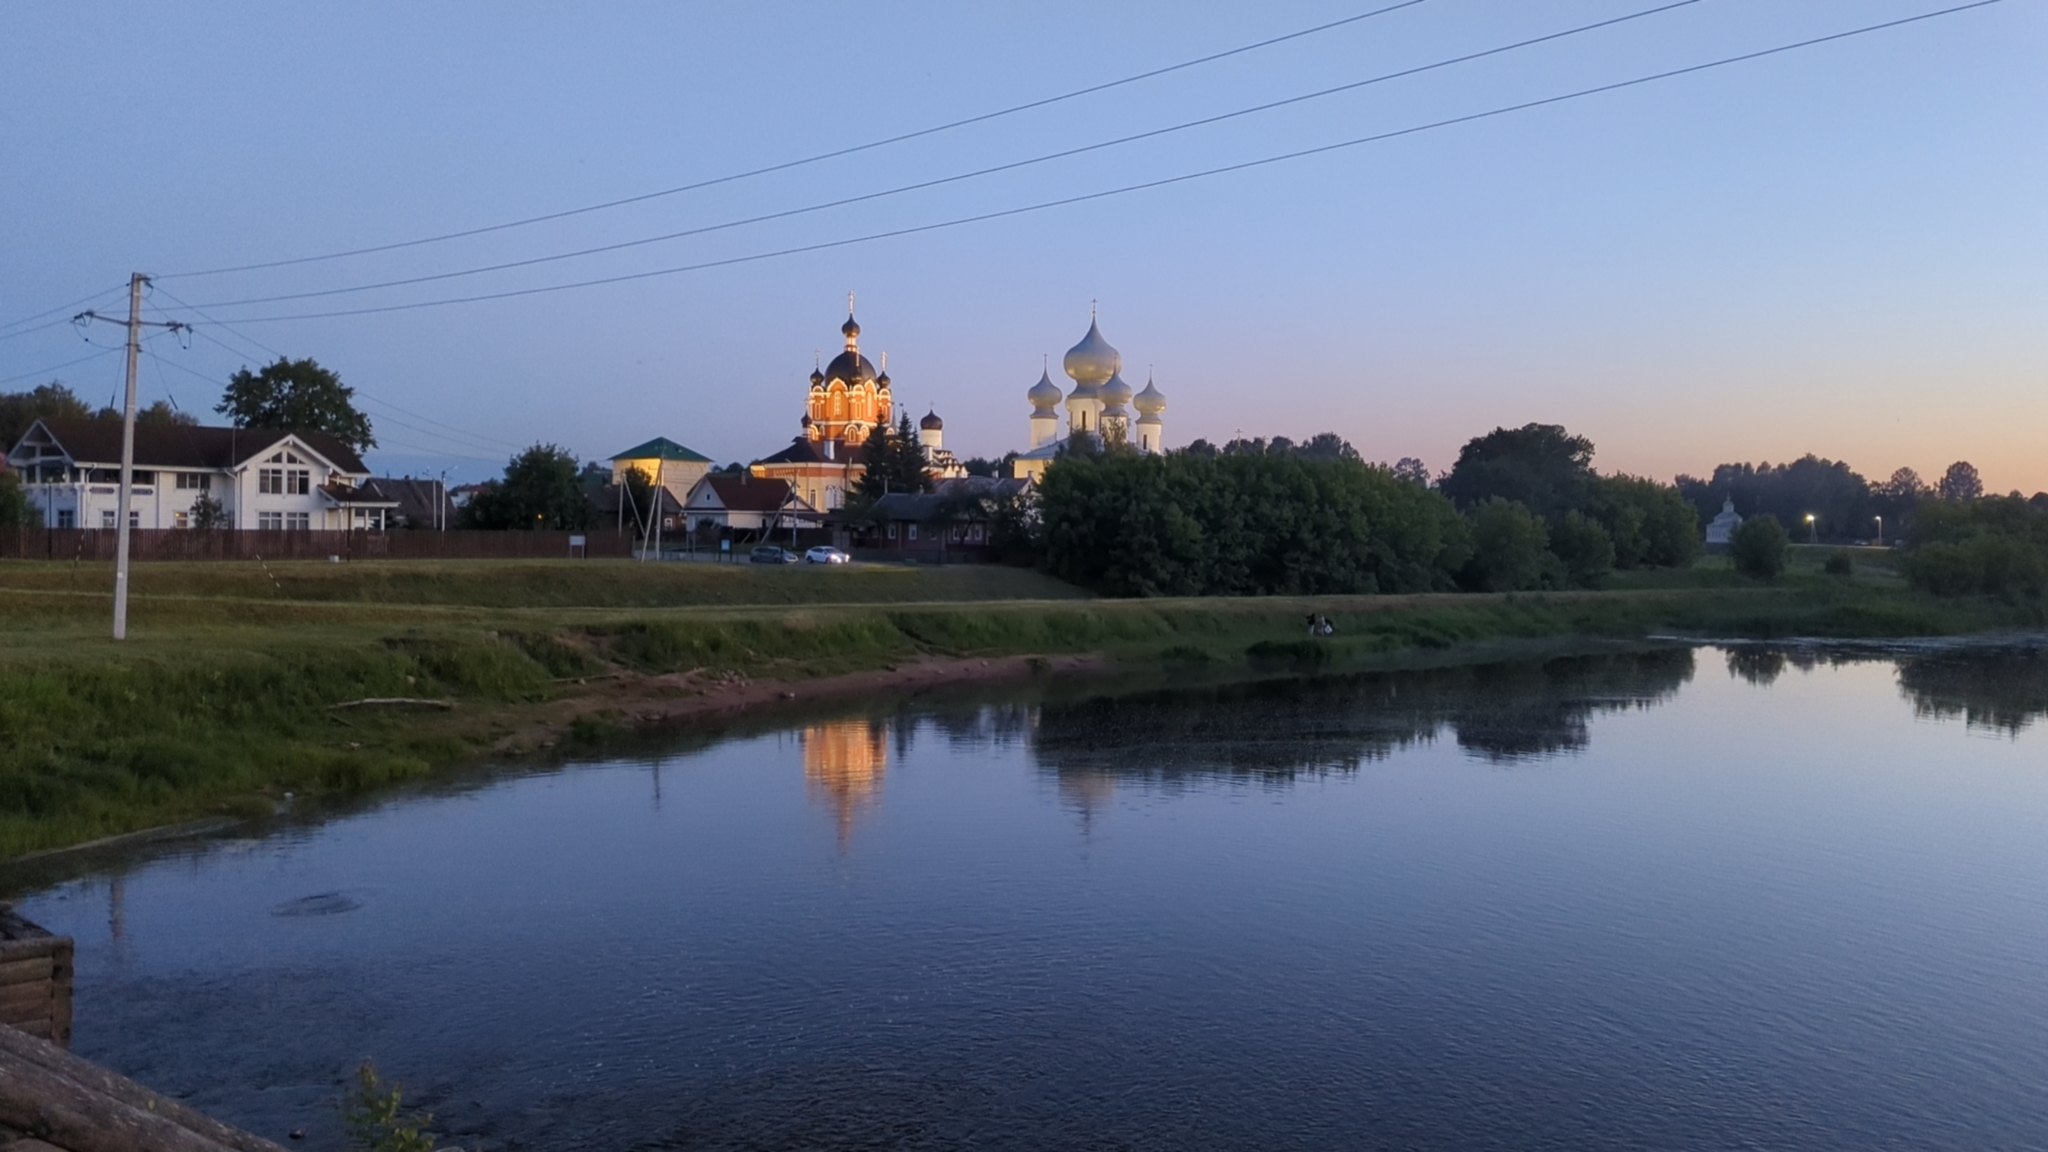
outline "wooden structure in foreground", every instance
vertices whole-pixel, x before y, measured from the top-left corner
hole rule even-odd
[[[14,913],[10,905],[0,904],[0,1023],[67,1048],[71,1040],[72,1004],[73,941],[68,937],[56,936]]]
[[[282,1146],[227,1125],[49,1043],[13,1029],[0,1026],[0,1152],[284,1152]]]

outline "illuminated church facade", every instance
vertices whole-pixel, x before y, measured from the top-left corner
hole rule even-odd
[[[800,431],[789,446],[750,465],[755,476],[788,480],[798,496],[817,508],[829,511],[842,507],[865,471],[865,445],[878,427],[892,425],[898,415],[885,355],[880,370],[858,347],[862,328],[855,318],[849,296],[849,316],[841,327],[844,349],[827,364],[812,371]],[[931,411],[919,423],[916,434],[935,478],[946,479],[965,475],[965,469],[943,445],[943,421]]]

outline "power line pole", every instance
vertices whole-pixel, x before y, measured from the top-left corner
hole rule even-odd
[[[142,327],[161,327],[172,331],[189,330],[190,326],[181,322],[144,322],[140,314],[144,286],[150,282],[149,276],[138,272],[131,275],[127,329],[125,396],[123,410],[122,452],[117,503],[117,550],[112,632],[114,640],[126,640],[131,538],[130,518],[131,514],[138,366]],[[74,318],[74,323],[107,319],[90,310]]]

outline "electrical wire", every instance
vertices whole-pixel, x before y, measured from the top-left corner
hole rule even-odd
[[[0,340],[5,340],[42,331],[71,323],[71,318],[61,316],[37,325],[12,332],[0,333]]]
[[[100,350],[87,356],[33,371],[0,379],[0,384],[13,383],[45,375],[62,369],[89,362],[111,354],[123,351],[126,346],[105,347],[96,345]]]
[[[5,324],[0,324],[0,331],[69,311],[105,298],[117,292],[125,291],[128,286],[124,284],[102,291],[61,306]]]
[[[493,449],[497,447],[518,448],[514,443],[474,433],[403,408],[356,386],[351,386],[352,391],[367,403],[388,408],[480,442],[466,447]],[[251,346],[283,360],[284,354],[212,318],[194,306],[185,304],[166,288],[162,293],[176,305],[190,310]],[[200,329],[195,328],[196,335],[239,357],[245,355],[246,350],[236,348]],[[446,436],[430,429],[420,428],[388,416],[379,416],[378,420],[387,420],[430,436]]]
[[[1233,173],[1507,115],[1711,70],[1998,4],[2005,0],[1975,0],[1969,3],[1619,81],[1323,145],[1069,197],[856,236],[647,271],[474,295],[372,307],[297,314],[233,318],[236,324],[249,324],[351,317],[508,299],[656,278],[838,248],[1000,219]]]
[[[1666,3],[1624,15],[1274,101],[1006,163],[795,208],[643,238],[479,267],[337,288],[210,302],[200,308],[227,308],[326,297],[421,284],[528,267],[639,247],[862,203],[1037,165],[1249,116],[1558,40],[1700,3],[1703,0],[1672,0]]]
[[[601,211],[797,168],[996,119],[1146,80],[1334,29],[1421,4],[1426,0],[1404,1],[1290,33],[1115,80],[961,119],[819,154],[657,191],[506,222],[404,241],[312,256],[171,274],[170,278],[189,278],[259,270],[372,254],[458,239]]]

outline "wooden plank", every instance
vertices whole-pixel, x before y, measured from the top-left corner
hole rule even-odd
[[[0,962],[0,986],[32,981],[47,982],[52,978],[55,966],[54,956],[40,956],[11,961]]]
[[[34,1067],[74,1083],[87,1090],[168,1121],[232,1152],[285,1152],[280,1145],[221,1122],[171,1098],[162,1095],[54,1045],[4,1028],[0,1028],[0,1094],[9,1091],[7,1072],[17,1067]]]
[[[74,951],[73,941],[68,937],[59,937],[57,947],[53,954],[51,1028],[48,1038],[61,1047],[68,1048],[72,1040]]]
[[[25,940],[0,941],[0,962],[8,962],[53,954],[57,941],[65,938],[51,937],[45,937]]]
[[[0,1124],[74,1152],[222,1152],[227,1146],[186,1129],[165,1116],[129,1104],[10,1054],[0,1057]]]
[[[15,985],[0,988],[0,1022],[11,1022],[17,1019],[49,1019],[54,996],[51,985],[47,982]]]

